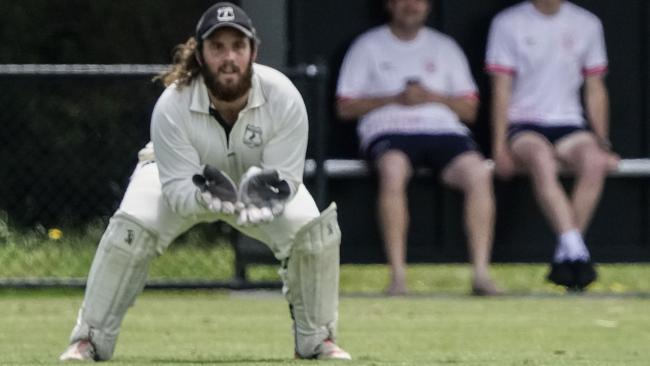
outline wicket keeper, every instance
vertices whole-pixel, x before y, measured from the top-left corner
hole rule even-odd
[[[224,221],[244,233],[268,245],[281,264],[283,292],[289,303],[295,341],[295,357],[305,358],[350,360],[350,355],[335,344],[338,302],[340,232],[334,203],[321,214],[302,181],[307,143],[308,123],[306,109],[301,95],[288,78],[274,69],[255,63],[259,42],[251,20],[243,10],[231,3],[220,2],[208,9],[198,21],[195,36],[177,47],[172,68],[159,77],[166,86],[154,109],[151,124],[151,143],[140,152],[138,164],[119,208],[112,218],[101,240],[89,273],[85,296],[67,350],[60,356],[60,360],[103,361],[112,357],[124,315],[144,287],[150,262],[164,251],[174,239],[197,223]]]

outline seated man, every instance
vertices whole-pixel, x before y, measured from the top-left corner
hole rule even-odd
[[[387,9],[391,18],[388,24],[369,30],[358,38],[348,51],[341,69],[337,92],[337,111],[344,120],[360,118],[358,129],[363,153],[376,169],[379,177],[379,195],[378,200],[379,222],[389,263],[392,271],[388,295],[406,294],[406,247],[409,218],[406,189],[416,166],[429,166],[447,185],[464,193],[464,216],[473,271],[472,292],[479,295],[495,295],[501,293],[490,278],[488,271],[493,235],[495,205],[493,195],[491,170],[461,120],[471,123],[475,119],[478,103],[477,90],[463,52],[451,38],[424,25],[431,8],[429,0],[387,0]]]
[[[255,63],[258,41],[251,20],[241,9],[230,3],[217,3],[206,11],[198,22],[195,36],[178,47],[171,70],[160,77],[167,87],[157,102],[152,115],[151,133],[155,155],[150,144],[140,152],[140,160],[119,209],[112,218],[101,240],[89,274],[84,300],[67,349],[61,356],[61,360],[107,360],[112,357],[123,318],[144,286],[150,261],[165,250],[175,238],[197,223],[222,220],[246,234],[268,245],[282,264],[283,291],[289,303],[295,340],[296,358],[350,359],[350,355],[334,343],[337,323],[340,236],[335,204],[320,214],[313,199],[302,183],[308,128],[307,113],[301,96],[292,83],[278,71]]]
[[[486,67],[492,76],[493,102],[493,154],[497,175],[508,179],[517,168],[530,175],[535,196],[557,237],[557,244],[548,280],[571,289],[582,290],[596,279],[597,275],[583,237],[601,194],[608,169],[616,166],[617,156],[611,153],[608,137],[608,94],[602,78],[608,68],[602,26],[597,17],[572,3],[561,0],[534,0],[520,3],[505,10],[496,16],[491,26],[487,50]],[[575,174],[575,184],[570,197],[565,193],[558,177],[558,161],[569,166]],[[583,83],[587,118],[592,128],[586,126],[580,100],[579,91]]]

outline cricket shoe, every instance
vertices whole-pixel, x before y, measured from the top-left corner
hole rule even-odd
[[[547,279],[552,282],[558,285],[566,287],[570,289],[576,286],[573,265],[572,267],[573,262],[567,261],[560,262],[555,262],[551,264],[551,268],[549,274],[547,275]]]
[[[327,339],[319,345],[316,354],[311,357],[304,357],[296,353],[295,356],[298,359],[306,359],[329,360],[352,360],[351,355],[347,352],[334,343],[332,340]]]
[[[575,279],[575,285],[579,291],[583,291],[586,287],[597,279],[597,273],[592,262],[590,261],[577,260],[570,263],[573,270]]]
[[[76,361],[91,362],[95,361],[95,355],[96,355],[94,347],[90,341],[86,340],[81,340],[71,344],[63,353],[59,358],[60,361]]]

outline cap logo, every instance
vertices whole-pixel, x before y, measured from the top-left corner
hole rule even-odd
[[[228,6],[229,7],[222,7],[217,9],[217,20],[220,21],[231,21],[235,19],[234,10],[232,7]]]

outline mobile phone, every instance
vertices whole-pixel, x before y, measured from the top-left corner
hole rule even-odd
[[[408,86],[420,84],[420,80],[416,77],[411,77],[406,79],[406,85]]]

